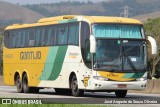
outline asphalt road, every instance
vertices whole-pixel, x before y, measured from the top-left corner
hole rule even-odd
[[[126,97],[127,98],[115,98],[117,97],[113,94],[115,93],[109,93],[101,92],[95,93],[85,92],[84,96],[82,97],[75,97],[67,95],[59,95],[55,93],[54,89],[43,89],[39,91],[41,92],[34,94],[36,93],[27,94],[21,93],[17,93],[16,91],[16,87],[10,86],[0,86],[0,98],[32,98],[41,99],[45,102],[50,103],[64,103],[85,104],[94,104],[113,105],[127,107],[160,107],[160,94],[152,94],[134,93],[128,93]],[[127,103],[130,102],[131,102],[131,104]],[[125,104],[126,103],[128,104]]]

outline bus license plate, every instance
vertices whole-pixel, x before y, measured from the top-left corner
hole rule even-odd
[[[118,84],[118,88],[127,88],[127,85],[125,84]]]

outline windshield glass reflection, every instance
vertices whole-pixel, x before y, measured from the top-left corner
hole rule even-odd
[[[144,70],[146,69],[146,57],[144,41],[140,41],[126,40],[115,40],[97,39],[97,48],[96,53],[94,57],[94,68],[107,70],[112,71],[112,70],[116,71],[116,70],[120,71],[125,70],[131,71]]]

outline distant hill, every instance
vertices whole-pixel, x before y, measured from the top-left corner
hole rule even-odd
[[[42,7],[46,12],[47,13],[48,11],[48,16],[54,15],[58,15],[71,14],[80,14],[91,15],[89,14],[94,13],[94,15],[98,15],[103,13],[101,12],[105,12],[105,8],[99,3],[94,4],[92,3],[85,4],[81,3],[83,4],[71,5],[56,5],[58,6],[54,5],[55,6],[49,5],[41,5],[41,9]]]
[[[33,11],[21,6],[9,3],[2,1],[0,1],[0,25],[6,24],[6,25],[14,23],[30,23],[34,22],[40,18],[44,17],[42,16],[44,15],[41,15]]]
[[[47,17],[52,16],[62,15],[67,14],[76,14],[89,15],[93,15],[110,16],[120,16],[120,14],[123,10],[122,7],[126,6],[126,5],[130,7],[130,11],[129,11],[132,15],[133,17],[138,15],[152,13],[150,12],[160,11],[160,0],[110,0],[110,2],[106,2],[105,0],[102,2],[94,3],[90,1],[86,2],[69,1],[65,2],[56,3],[40,4],[28,5],[24,5],[24,7],[28,8],[42,15]]]
[[[147,19],[155,18],[160,17],[160,11],[156,12],[154,12],[146,14],[139,15],[134,17],[134,18],[142,21],[143,22],[147,21]]]
[[[3,25],[9,25],[15,23],[30,23],[34,22],[43,17],[50,17],[54,16],[70,14],[79,15],[92,15],[97,16],[95,15],[106,16],[120,16],[120,13],[124,10],[120,9],[126,5],[128,5],[131,9],[130,13],[132,14],[133,18],[135,18],[144,21],[149,18],[159,17],[160,13],[160,0],[114,0],[111,2],[102,2],[94,3],[89,1],[87,2],[70,1],[64,2],[54,3],[42,4],[26,5],[20,6],[22,5],[17,5],[9,3],[2,1],[0,1],[0,26]]]
[[[79,15],[77,14],[86,15],[103,15],[101,14],[105,13],[106,9],[103,7],[101,3],[94,3],[90,2],[84,3],[86,2],[79,2],[76,1],[72,2],[62,2],[58,3],[44,4],[39,4],[29,5],[25,5],[23,6],[38,13],[43,15],[44,16],[48,17],[52,16],[63,15],[70,14]]]
[[[159,0],[137,0],[135,1],[141,4],[152,4],[156,2],[159,2]]]

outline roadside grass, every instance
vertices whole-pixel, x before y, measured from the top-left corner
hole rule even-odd
[[[10,105],[4,104],[0,104],[0,107],[23,107],[21,106],[26,107],[114,107],[116,106],[108,105],[89,105],[75,104],[49,104],[35,105],[18,105],[14,104],[16,105],[12,104]]]

